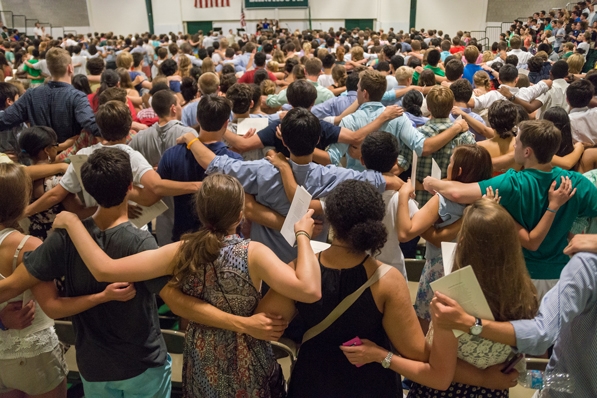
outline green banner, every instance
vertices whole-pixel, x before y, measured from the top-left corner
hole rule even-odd
[[[257,8],[281,8],[308,7],[308,0],[244,0],[245,7],[246,9]]]

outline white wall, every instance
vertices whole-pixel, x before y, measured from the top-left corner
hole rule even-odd
[[[397,30],[408,28],[410,0],[375,0],[365,1],[343,0],[310,0],[311,10],[312,28],[327,30],[331,27],[337,29],[344,24],[344,19],[376,19],[376,29],[393,27]],[[240,17],[242,0],[230,0],[230,7],[222,8],[195,8],[193,0],[152,0],[154,27],[157,34],[183,30],[183,22],[190,21],[213,21],[213,27],[222,27],[225,32],[231,29],[240,28]],[[257,22],[264,18],[279,20],[283,28],[304,30],[308,28],[309,11],[305,8],[279,8],[277,9],[245,9],[246,28],[248,32],[253,33]]]
[[[471,31],[485,30],[485,24],[487,12],[487,0],[417,0],[416,28],[421,28],[443,30],[444,34],[449,34],[452,38],[458,30]]]
[[[145,1],[143,0],[87,0],[90,24],[93,31],[100,33],[111,31],[116,34],[122,35],[126,35],[130,33],[138,33],[147,32],[149,29]],[[170,0],[171,4],[179,0]]]

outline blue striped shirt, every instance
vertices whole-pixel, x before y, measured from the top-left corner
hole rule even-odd
[[[597,397],[597,304],[597,255],[590,253],[579,253],[574,256],[562,271],[559,282],[544,296],[537,316],[531,320],[512,321],[515,330],[518,350],[533,355],[541,355],[555,342],[553,353],[546,371],[569,374],[574,378],[575,390],[573,394],[549,391],[547,396],[553,398],[584,398]]]

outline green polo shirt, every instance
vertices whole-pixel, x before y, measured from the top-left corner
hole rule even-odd
[[[506,173],[488,180],[479,182],[481,193],[485,194],[486,188],[491,186],[494,190],[498,189],[501,200],[500,204],[511,214],[514,219],[526,229],[530,231],[537,225],[545,213],[548,205],[548,192],[551,184],[555,179],[558,188],[561,182],[561,176],[571,178],[573,188],[577,189],[576,194],[558,210],[551,228],[537,251],[523,249],[523,253],[528,270],[532,279],[559,279],[561,271],[568,262],[570,258],[562,252],[568,243],[567,239],[568,233],[577,217],[597,217],[597,188],[585,177],[580,173],[564,170],[555,166],[550,172],[545,172],[534,169],[527,169],[517,172],[511,169]],[[495,236],[497,243],[500,237]]]
[[[431,69],[434,73],[435,75],[445,77],[445,72],[440,67],[436,66],[427,65],[423,68],[426,69]],[[415,71],[413,75],[412,82],[413,85],[417,85],[420,74],[419,73]]]

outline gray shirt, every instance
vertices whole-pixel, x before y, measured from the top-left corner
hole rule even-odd
[[[167,123],[163,126],[159,126],[159,123],[156,123],[147,129],[141,131],[135,135],[130,143],[130,147],[141,153],[147,160],[151,166],[157,166],[163,154],[167,149],[176,145],[176,139],[188,132],[198,135],[195,130],[189,127],[185,126],[178,120],[174,120]]]
[[[127,302],[111,301],[94,307],[72,317],[75,332],[77,361],[80,372],[87,381],[94,382],[125,380],[138,376],[149,368],[164,366],[167,355],[165,343],[161,335],[156,302],[154,294],[158,294],[168,281],[168,276],[135,284],[136,296]],[[28,272],[37,279],[44,281],[52,281],[63,277],[67,297],[72,297],[99,293],[103,291],[108,284],[98,282],[89,271],[78,253],[67,232],[61,229],[50,234],[43,244],[34,251],[25,254],[23,261]],[[131,223],[126,222],[104,231],[99,230],[92,217],[83,221],[84,226],[98,245],[109,257],[116,259],[132,255],[143,251],[157,249],[157,244],[149,232],[137,229]]]

